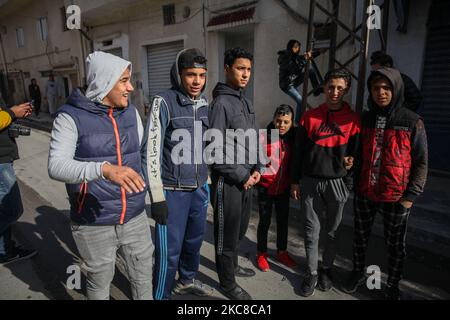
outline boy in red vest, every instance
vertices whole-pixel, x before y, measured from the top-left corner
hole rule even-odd
[[[356,172],[358,181],[355,201],[353,270],[344,289],[348,293],[354,293],[359,286],[365,282],[365,255],[375,215],[379,212],[383,218],[385,239],[388,249],[388,276],[386,292],[386,298],[396,300],[400,298],[399,284],[406,254],[405,245],[407,222],[413,202],[423,191],[427,175],[428,163],[427,140],[423,120],[415,113],[407,109],[404,102],[404,85],[401,75],[398,70],[390,68],[382,68],[371,73],[367,83],[370,95],[369,100],[369,111],[364,112],[362,116],[361,151],[358,155],[362,158],[356,162],[359,168]]]
[[[261,271],[265,272],[270,269],[267,259],[267,241],[268,231],[270,226],[273,206],[275,206],[277,230],[277,260],[291,268],[295,267],[296,263],[289,255],[287,251],[288,222],[289,206],[289,193],[291,182],[290,170],[292,151],[295,135],[294,128],[292,128],[294,112],[291,106],[282,104],[275,110],[273,121],[267,126],[267,140],[264,144],[266,149],[266,153],[270,161],[262,174],[258,189],[259,215],[259,222],[257,230],[257,261],[258,267]],[[271,135],[273,129],[278,129],[279,134],[278,138]]]

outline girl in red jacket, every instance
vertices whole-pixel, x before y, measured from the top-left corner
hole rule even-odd
[[[266,153],[270,161],[262,174],[258,189],[259,214],[260,216],[257,233],[257,264],[260,270],[265,272],[269,270],[269,264],[267,260],[267,238],[271,220],[273,204],[275,205],[277,232],[277,260],[291,268],[296,266],[295,261],[291,258],[286,250],[287,246],[289,202],[290,195],[289,193],[291,181],[289,170],[293,144],[295,136],[293,125],[293,117],[294,113],[292,107],[288,105],[281,105],[275,110],[273,121],[267,126],[267,141],[264,141],[263,145],[266,149]],[[271,130],[279,129],[279,140],[271,136]]]

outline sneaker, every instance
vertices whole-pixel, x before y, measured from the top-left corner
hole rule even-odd
[[[257,263],[258,267],[261,271],[265,272],[269,271],[270,267],[268,262],[267,259],[267,253],[263,252],[258,252],[257,255]]]
[[[178,281],[173,291],[174,294],[183,295],[187,294],[191,294],[203,297],[212,295],[214,291],[214,289],[198,280],[193,280],[192,282],[184,284],[180,281]]]
[[[278,251],[277,256],[277,260],[284,264],[285,265],[290,268],[295,268],[297,265],[295,261],[291,258],[287,251]]]
[[[15,247],[12,251],[11,253],[0,255],[0,264],[4,265],[18,261],[24,260],[30,258],[34,256],[38,253],[37,250],[31,249],[25,249],[21,247]]]
[[[357,271],[353,270],[350,275],[345,285],[341,290],[347,293],[353,293],[357,291],[358,287],[362,285],[366,280],[366,276],[364,271]]]
[[[256,272],[253,270],[249,268],[244,268],[240,266],[239,265],[236,269],[235,267],[235,276],[240,277],[251,277],[256,275]]]
[[[230,290],[225,290],[225,289],[221,287],[222,290],[225,297],[226,296],[228,299],[233,300],[252,300],[252,298],[244,289],[237,285],[235,285],[237,286]]]
[[[385,292],[385,299],[388,300],[401,300],[401,294],[399,289],[398,286],[387,286]]]
[[[318,287],[320,290],[325,292],[331,290],[333,286],[333,281],[330,268],[323,268],[319,273],[318,283]]]
[[[301,295],[305,297],[309,297],[313,295],[318,281],[318,275],[316,274],[309,274],[303,281],[301,285],[300,292]]]

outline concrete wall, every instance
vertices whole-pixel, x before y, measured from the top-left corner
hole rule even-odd
[[[391,4],[389,19],[389,26],[387,48],[387,53],[393,57],[394,65],[402,72],[411,77],[418,86],[421,82],[427,30],[426,24],[432,0],[421,1],[417,0],[411,0],[409,15],[408,29],[406,34],[396,31],[397,25],[397,20],[393,6]],[[382,47],[379,38],[375,32],[373,32],[369,49],[369,57],[371,52],[378,50]]]
[[[64,4],[62,0],[46,0],[44,1],[33,1],[28,3],[28,5],[1,20],[0,25],[7,27],[7,33],[2,35],[7,63],[11,78],[16,78],[16,92],[14,96],[15,103],[25,100],[25,96],[20,71],[24,73],[24,80],[27,93],[31,78],[36,78],[41,90],[43,97],[47,77],[42,77],[40,71],[51,70],[56,66],[75,62],[75,69],[65,72],[61,72],[61,74],[68,77],[72,74],[72,79],[77,82],[82,78],[78,71],[80,68],[79,62],[83,60],[80,48],[80,39],[78,31],[69,31],[63,32],[62,21],[60,9]],[[42,41],[38,33],[37,20],[42,17],[47,17],[48,31],[48,36],[47,41]],[[25,44],[24,47],[18,48],[16,41],[16,28],[23,27]],[[43,103],[42,110],[46,111],[46,104]],[[62,80],[60,77],[59,81],[62,89]],[[0,67],[3,70],[3,62]],[[29,73],[29,77],[25,76]]]
[[[163,26],[162,6],[174,2],[165,0],[154,0],[152,1],[141,1],[128,6],[120,12],[113,10],[108,6],[104,9],[107,14],[96,17],[90,17],[86,22],[89,27],[89,35],[93,38],[95,49],[108,49],[122,45],[124,57],[133,63],[133,81],[143,84],[137,88],[132,95],[132,102],[137,106],[142,116],[144,112],[144,105],[149,102],[147,69],[146,46],[154,44],[183,40],[185,47],[197,47],[205,51],[202,23],[201,1],[184,1],[182,5],[176,5],[176,25]],[[111,38],[115,39],[114,46],[102,47],[100,41]],[[183,10],[188,5],[191,9],[191,16],[184,23]],[[82,11],[86,1],[78,1]],[[89,11],[86,16],[91,16]]]
[[[387,45],[387,53],[393,57],[395,67],[412,78],[412,79],[420,89],[421,83],[426,41],[427,31],[426,25],[432,0],[419,1],[421,0],[411,0],[410,4],[408,28],[406,34],[397,31],[397,19],[392,1],[389,12],[389,23]],[[370,33],[368,57],[366,67],[367,72],[366,79],[369,75],[371,70],[370,63],[370,57],[371,53],[381,49],[381,42],[377,30],[371,30]],[[362,0],[358,0],[357,13],[361,12],[363,8]],[[366,88],[364,102],[367,99],[368,93]],[[361,18],[359,13],[357,21],[360,24]],[[355,71],[356,75],[358,71],[357,65]]]

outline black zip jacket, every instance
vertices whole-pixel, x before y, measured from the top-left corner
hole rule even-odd
[[[260,172],[262,167],[258,158],[258,144],[256,144],[256,149],[252,150],[255,145],[251,143],[245,143],[246,139],[239,133],[231,140],[227,142],[226,133],[226,129],[243,129],[244,132],[250,129],[249,134],[253,129],[257,139],[258,137],[258,131],[256,123],[255,113],[251,102],[245,98],[242,90],[236,90],[227,85],[219,82],[213,90],[213,100],[210,106],[209,115],[209,121],[210,129],[217,129],[221,131],[224,137],[222,152],[223,152],[222,163],[214,163],[211,165],[212,173],[222,176],[232,184],[241,185],[246,183],[252,173],[256,170]],[[245,154],[245,164],[238,164],[238,149],[244,150]],[[233,149],[233,161],[230,160],[231,154],[227,155],[226,149],[232,147]],[[250,163],[251,158],[255,156],[254,151],[256,151],[256,163]]]

